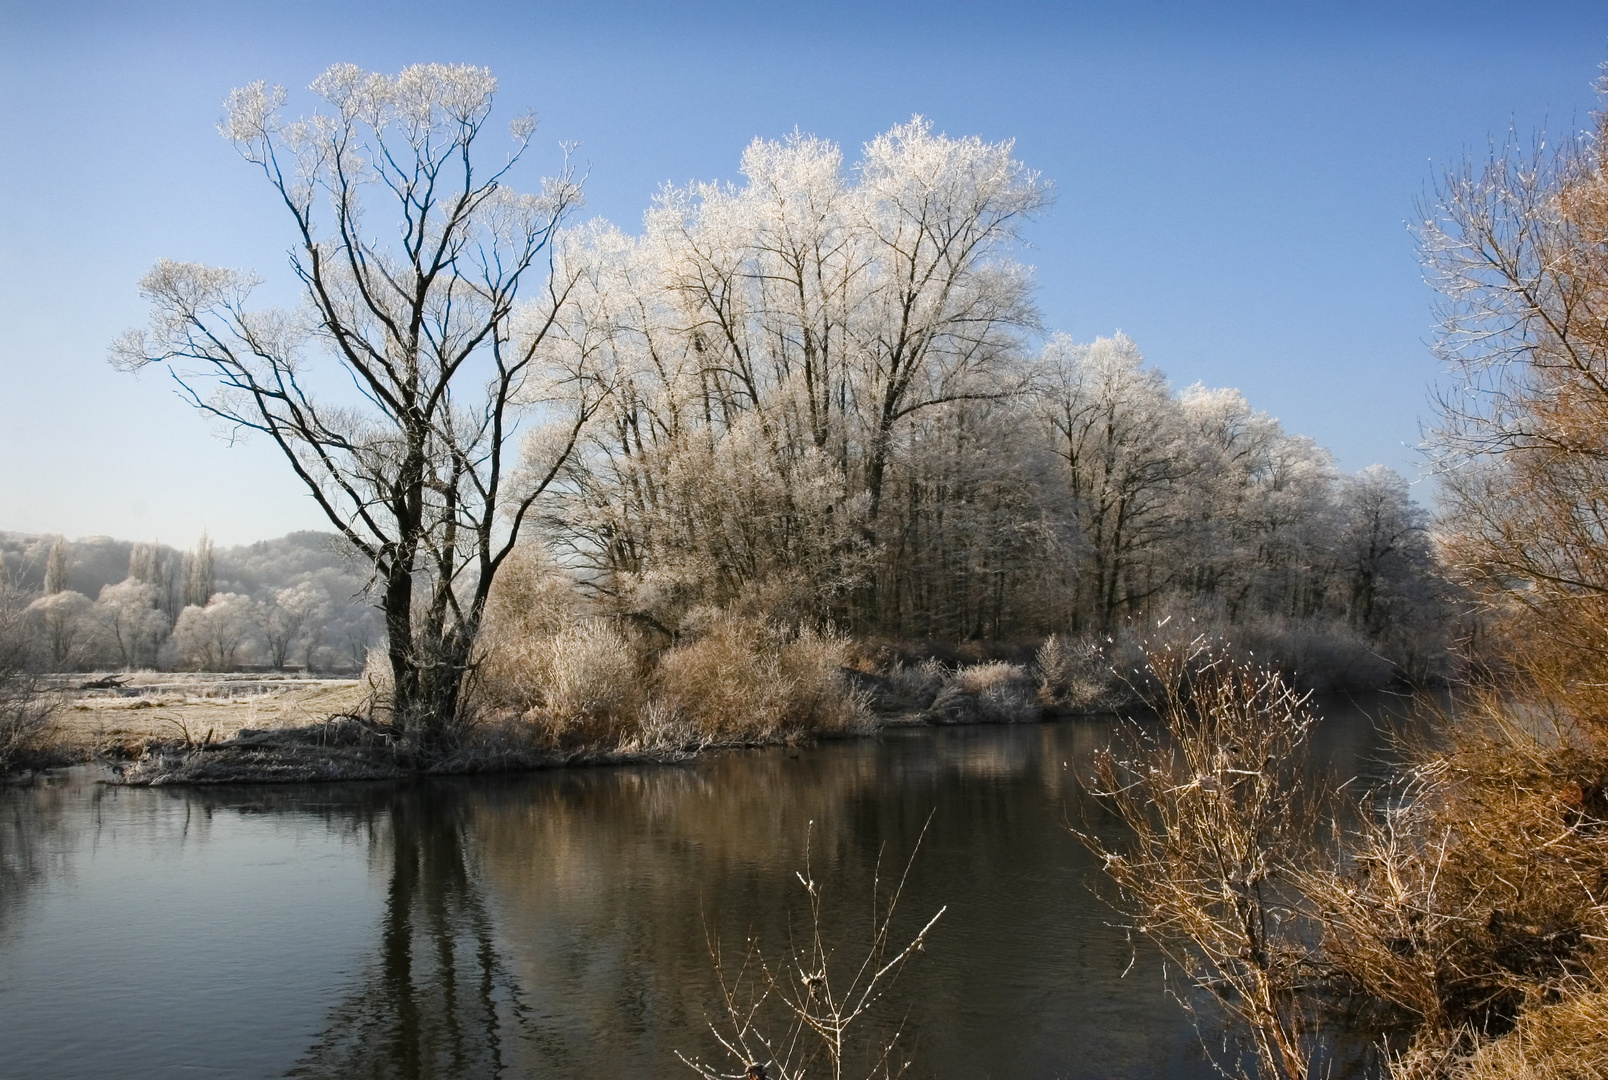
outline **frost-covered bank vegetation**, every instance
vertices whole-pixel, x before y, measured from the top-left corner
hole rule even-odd
[[[1322,639],[1303,665],[1316,678],[1379,678],[1376,656],[1416,674],[1432,667],[1445,623],[1424,518],[1399,478],[1381,467],[1342,477],[1312,440],[1288,434],[1235,391],[1173,390],[1122,335],[1083,346],[1057,335],[1040,347],[1029,270],[1011,259],[1020,228],[1046,202],[1045,186],[1000,144],[943,137],[918,120],[875,140],[851,169],[832,144],[806,138],[754,143],[743,156],[744,187],[699,186],[662,192],[636,238],[598,224],[568,235],[563,264],[580,280],[561,343],[606,354],[618,381],[540,519],[543,539],[614,607],[674,631],[689,611],[710,606],[829,621],[861,638],[1026,641],[1053,633],[1104,641],[1135,621],[1173,614],[1244,631],[1276,649],[1278,640]]]
[[[1289,434],[1235,391],[1172,390],[1125,336],[1079,345],[1057,335],[1040,344],[1029,269],[1011,260],[1021,225],[1046,202],[1045,186],[1001,145],[937,135],[919,119],[872,142],[852,168],[833,144],[800,136],[749,146],[741,188],[700,185],[661,192],[636,237],[597,222],[564,235],[558,271],[577,284],[551,344],[604,365],[615,380],[537,518],[534,540],[609,629],[574,637],[573,614],[522,636],[496,631],[485,648],[499,669],[512,649],[532,668],[576,668],[630,650],[646,672],[660,653],[836,631],[856,642],[839,660],[873,677],[851,683],[881,701],[941,719],[1024,719],[1043,706],[1098,707],[1118,700],[1142,639],[1216,632],[1314,688],[1370,686],[1440,674],[1451,638],[1449,590],[1437,577],[1425,518],[1400,478],[1380,467],[1346,477],[1311,440]],[[552,674],[527,677],[524,705],[540,712]]]
[[[946,136],[918,117],[869,142],[852,166],[833,143],[801,135],[748,147],[740,187],[698,184],[661,191],[636,234],[573,218],[581,193],[567,162],[531,196],[513,188],[535,124],[516,119],[511,158],[484,148],[496,82],[484,69],[420,64],[392,78],[337,64],[312,84],[324,112],[287,122],[285,90],[256,83],[231,94],[223,131],[289,214],[300,310],[252,309],[253,274],[164,260],[142,280],[153,322],[113,345],[119,367],[169,366],[203,412],[274,441],[362,566],[384,626],[384,659],[373,668],[376,732],[416,767],[443,767],[487,748],[623,747],[773,739],[865,726],[869,709],[948,719],[1024,719],[1042,706],[1095,707],[1111,702],[1139,642],[1155,633],[1217,633],[1315,687],[1434,677],[1443,662],[1449,606],[1434,568],[1425,518],[1388,470],[1340,475],[1325,452],[1228,391],[1171,388],[1122,335],[1082,345],[1046,331],[1032,302],[1032,270],[1017,260],[1023,229],[1049,204],[1050,188],[1002,143]],[[171,627],[170,662],[229,667],[254,649],[274,665],[290,660],[317,590],[173,596],[143,567],[92,600],[45,588],[36,626],[111,625],[96,646],[122,664],[151,663]],[[338,368],[353,394],[319,396],[310,373],[319,360]]]

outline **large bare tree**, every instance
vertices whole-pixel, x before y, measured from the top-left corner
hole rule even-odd
[[[130,370],[165,362],[195,405],[235,429],[255,431],[273,440],[334,526],[372,564],[387,629],[395,721],[408,748],[423,762],[449,750],[486,597],[534,502],[553,483],[609,385],[593,354],[552,347],[551,335],[575,278],[551,272],[554,234],[581,196],[569,162],[535,194],[516,193],[507,181],[529,145],[535,124],[528,115],[512,122],[513,152],[486,169],[478,148],[497,85],[489,70],[467,66],[415,65],[392,77],[337,64],[311,84],[329,108],[290,122],[281,117],[286,91],[259,83],[232,92],[220,131],[263,176],[294,227],[290,263],[303,300],[298,310],[253,310],[246,306],[260,279],[254,274],[163,260],[141,282],[154,311],[150,330],[128,332],[112,346],[113,363]],[[520,468],[513,443],[539,422],[541,434]],[[334,361],[339,378],[319,369],[315,357]]]

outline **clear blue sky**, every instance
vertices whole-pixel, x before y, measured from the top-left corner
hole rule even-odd
[[[1016,139],[1018,156],[1057,185],[1055,208],[1029,230],[1045,322],[1082,340],[1123,329],[1177,385],[1230,386],[1335,452],[1347,471],[1382,462],[1416,476],[1418,430],[1436,368],[1428,353],[1431,294],[1422,282],[1406,222],[1437,170],[1515,129],[1582,127],[1596,103],[1591,86],[1608,51],[1608,3],[1181,4],[649,3],[92,3],[0,2],[0,528],[190,542],[203,527],[230,544],[323,524],[268,445],[225,446],[156,372],[134,379],[106,365],[106,343],[145,318],[135,282],[161,256],[251,268],[282,278],[288,234],[262,183],[213,130],[228,89],[261,78],[299,88],[337,60],[390,72],[420,60],[486,64],[500,77],[503,116],[534,107],[544,146],[575,139],[590,170],[587,211],[632,228],[662,182],[733,178],[745,143],[798,128],[841,142],[851,160],[864,140],[919,111],[948,133]]]

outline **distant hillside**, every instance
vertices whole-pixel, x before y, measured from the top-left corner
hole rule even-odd
[[[337,533],[300,530],[272,540],[214,550],[216,587],[218,592],[237,592],[256,597],[314,578],[329,587],[333,599],[361,601],[367,581],[367,567],[350,557],[350,549]],[[137,542],[102,536],[94,536],[68,541],[67,588],[94,598],[104,586],[121,582],[129,575],[130,557]],[[11,580],[27,592],[43,589],[47,553],[55,536],[0,531],[0,563]],[[152,542],[160,557],[181,563],[185,552],[172,546]]]

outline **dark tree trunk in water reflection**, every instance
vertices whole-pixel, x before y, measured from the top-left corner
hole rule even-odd
[[[359,986],[332,1011],[322,1035],[288,1076],[304,1078],[374,1078],[422,1080],[438,1077],[494,1077],[506,1074],[511,1048],[504,1043],[521,1038],[526,1027],[517,988],[500,955],[479,872],[478,848],[465,792],[453,785],[434,784],[417,790],[397,790],[371,826],[371,843],[391,859],[391,875],[379,936],[378,955],[361,977]]]

